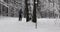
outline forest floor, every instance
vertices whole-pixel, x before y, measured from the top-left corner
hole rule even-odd
[[[50,19],[46,18],[45,20],[45,18],[39,19],[37,19],[37,30],[35,27],[35,23],[31,22],[33,21],[26,22],[25,18],[22,19],[22,21],[18,21],[18,17],[1,17],[0,15],[0,32],[60,32],[60,19]]]

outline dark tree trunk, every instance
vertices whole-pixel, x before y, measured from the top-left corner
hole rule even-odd
[[[36,0],[34,0],[34,6],[33,11],[32,22],[36,23],[36,2],[35,4]]]
[[[1,3],[0,5],[0,16],[1,14]]]
[[[8,7],[5,8],[7,9],[5,9],[8,17]],[[4,2],[8,3],[8,0],[4,0]]]
[[[26,11],[25,9],[26,13],[25,11],[26,15],[26,22],[30,21],[29,20],[29,16],[28,5],[27,1],[29,0],[25,0],[26,8],[25,7]]]

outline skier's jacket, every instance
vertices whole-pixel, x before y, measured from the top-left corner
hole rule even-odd
[[[19,12],[19,15],[22,15],[22,8]]]

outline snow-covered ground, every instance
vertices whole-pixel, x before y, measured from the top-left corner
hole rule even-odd
[[[1,17],[0,15],[0,32],[60,32],[60,19],[52,19],[54,20],[50,19],[46,19],[42,18],[43,19],[37,19],[37,30],[35,27],[35,23],[34,23],[30,21],[31,22],[26,22],[25,18],[24,17],[22,21],[18,21],[18,17]]]

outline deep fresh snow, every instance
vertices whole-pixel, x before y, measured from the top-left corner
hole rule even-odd
[[[37,30],[35,27],[35,23],[34,23],[30,21],[31,22],[26,22],[25,18],[24,17],[22,21],[18,21],[18,17],[1,17],[0,15],[0,32],[60,32],[60,19],[52,19],[54,20],[50,19],[46,18],[47,19],[41,18],[43,19],[38,19],[37,22]]]

